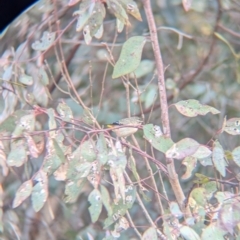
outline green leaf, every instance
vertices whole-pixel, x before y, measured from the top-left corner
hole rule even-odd
[[[47,74],[44,68],[42,67],[41,66],[38,72],[38,75],[39,79],[44,86],[47,86],[49,83],[49,79]]]
[[[48,49],[53,43],[55,39],[56,33],[51,33],[47,31],[46,30],[43,34],[43,35],[40,41],[37,41],[32,44],[32,48],[35,50],[40,51],[44,51]]]
[[[126,204],[128,209],[131,209],[135,201],[136,197],[136,187],[131,185],[128,185],[126,188],[125,192],[127,193],[125,193],[126,197]]]
[[[189,138],[184,138],[186,139],[183,139],[178,142],[173,144],[170,149],[166,152],[166,157],[169,158],[182,159],[188,156],[192,155],[196,152],[200,145],[198,142],[193,139]]]
[[[9,171],[6,160],[6,156],[3,143],[4,142],[0,141],[0,174],[1,172],[2,176],[6,177],[7,176]]]
[[[232,118],[228,120],[227,121],[223,129],[223,131],[227,132],[228,134],[235,135],[239,135],[240,133],[240,118]]]
[[[155,148],[160,151],[164,153],[169,149],[171,148],[171,146],[175,143],[169,137],[162,135],[160,131],[159,130],[160,127],[159,126],[155,126],[152,124],[148,124],[143,126],[144,138]]]
[[[198,100],[192,99],[188,99],[190,100],[184,100],[179,102],[175,104],[173,104],[177,109],[180,113],[188,117],[194,117],[198,115],[205,115],[210,112],[213,114],[219,114],[220,112],[216,109],[212,107],[207,105],[202,105]]]
[[[79,32],[81,31],[87,22],[90,16],[89,12],[87,11],[88,12],[79,13],[79,15],[76,27],[76,31]],[[77,12],[74,12],[73,16],[74,15],[78,14],[78,10]]]
[[[82,178],[82,179],[74,181],[68,181],[65,186],[65,196],[64,201],[67,203],[72,203],[76,202],[77,199],[80,193],[81,193],[84,186],[86,182],[86,178]]]
[[[34,130],[35,126],[35,117],[34,113],[32,114],[26,115],[20,118],[14,131],[12,134],[12,137],[18,137],[22,135],[23,131],[32,132]]]
[[[26,133],[24,133],[24,137],[26,138],[28,149],[31,156],[31,157],[36,158],[39,156],[39,151],[33,138],[30,134]]]
[[[98,138],[96,146],[97,150],[97,157],[98,161],[102,164],[100,165],[105,165],[107,163],[108,159],[108,154],[109,154],[108,152],[107,143],[103,133],[100,133]]]
[[[91,206],[88,208],[89,210],[92,222],[95,223],[98,219],[102,210],[102,205],[101,194],[98,189],[94,189],[89,195],[88,200],[90,202]]]
[[[123,169],[119,167],[115,167],[115,166],[110,168],[110,174],[114,188],[115,198],[116,198],[118,202],[120,198],[121,199],[125,202],[125,181],[123,173]]]
[[[41,81],[34,81],[33,89],[32,92],[32,96],[33,94],[35,101],[36,99],[36,102],[42,106],[47,107],[49,100],[50,96],[49,95],[48,90],[43,84]]]
[[[191,228],[188,226],[184,226],[180,227],[180,234],[185,238],[183,239],[190,240],[201,240],[200,236]]]
[[[117,17],[116,21],[117,25],[117,29],[118,33],[121,33],[123,31],[124,27],[125,26],[123,22],[121,22]]]
[[[130,25],[128,18],[128,16],[126,12],[122,6],[119,2],[118,0],[107,0],[106,2],[108,7],[110,10],[116,17],[118,19],[123,23],[126,25]]]
[[[140,239],[145,240],[149,240],[149,239],[153,240],[157,240],[158,238],[156,228],[151,227],[149,228],[144,232],[142,238]]]
[[[211,181],[209,182],[203,183],[202,186],[203,187],[205,188],[206,192],[209,196],[210,199],[215,191],[216,192],[218,190],[217,187],[217,183],[213,181]]]
[[[144,106],[145,108],[149,108],[155,101],[157,96],[157,89],[155,85],[153,84],[149,84],[148,86],[141,95],[140,98],[143,103],[144,101]]]
[[[201,240],[217,239],[218,240],[225,240],[224,235],[227,233],[221,229],[213,224],[210,224],[209,226],[202,230]]]
[[[100,2],[96,2],[92,13],[89,19],[87,24],[89,25],[90,35],[93,37],[97,32],[101,26],[103,22],[104,16],[105,18],[106,13],[104,5]]]
[[[13,132],[16,127],[16,124],[19,119],[24,116],[29,114],[32,111],[26,110],[16,110],[16,111],[0,124],[0,133],[3,132]]]
[[[97,157],[95,146],[95,144],[93,140],[88,140],[86,141],[80,145],[80,158],[90,162],[95,161]]]
[[[203,145],[200,145],[196,152],[191,156],[194,157],[198,159],[206,158],[210,156],[212,152],[211,151],[209,148]]]
[[[19,82],[25,85],[30,86],[33,84],[33,77],[25,74],[21,74],[19,78]]]
[[[48,138],[47,148],[47,152],[48,152],[44,159],[43,165],[43,169],[46,173],[51,174],[60,167],[60,166],[65,160],[64,154],[58,144],[55,139]]]
[[[70,122],[73,118],[73,114],[71,109],[64,101],[63,103],[59,103],[57,107],[57,111],[62,119],[65,121],[66,121]]]
[[[143,59],[145,60],[142,60],[136,70],[130,74],[130,78],[140,78],[148,74],[148,73],[152,73],[154,69],[155,63],[154,61],[147,59]],[[157,89],[155,85],[154,84],[155,89]]]
[[[130,73],[136,70],[139,64],[140,64],[142,53],[143,47],[146,41],[146,38],[141,36],[136,36],[128,39],[124,44],[122,48],[120,56],[116,64],[115,64],[113,73],[112,78],[114,79]]]
[[[175,216],[173,217],[180,218],[184,215],[183,214],[182,211],[181,211],[177,202],[170,202],[169,205],[170,212]]]
[[[220,225],[222,228],[224,230],[232,235],[233,235],[234,231],[234,228],[239,224],[240,220],[240,211],[239,202],[237,201],[234,202],[236,203],[232,203],[224,204],[221,208],[219,212],[219,218],[218,218]]]
[[[213,145],[212,156],[212,160],[215,167],[218,172],[224,177],[226,176],[226,171],[225,167],[227,166],[227,161],[226,163],[224,151],[220,143],[216,140]]]
[[[31,195],[32,191],[32,180],[27,180],[29,181],[25,181],[18,189],[15,196],[12,207],[15,208],[19,206],[23,201]]]
[[[239,146],[235,148],[232,152],[233,161],[240,167],[240,146]]]
[[[196,188],[195,188],[192,190],[190,194],[191,198],[192,198],[196,201],[199,206],[201,206],[205,207],[207,203],[206,190],[202,187],[198,187]]]
[[[117,202],[119,203],[114,203],[112,207],[113,210],[112,215],[105,219],[104,224],[104,229],[108,227],[123,216],[125,215],[126,211],[132,207],[135,201],[136,197],[136,189],[135,187],[130,185],[126,187],[126,203],[123,202],[123,199],[121,199]]]
[[[57,124],[55,118],[55,113],[54,109],[50,108],[51,109],[47,109],[47,113],[49,118],[48,122],[49,130],[55,129],[57,128]]]
[[[23,165],[27,160],[27,154],[25,141],[22,139],[18,140],[17,140],[11,143],[11,150],[7,158],[7,162],[8,166],[12,166],[19,167]]]
[[[38,182],[33,188],[32,194],[31,197],[33,208],[37,213],[44,205],[47,199],[48,195],[48,179],[46,173],[45,173],[41,170],[38,172],[37,172],[34,178],[34,180]]]
[[[142,21],[141,15],[138,8],[137,3],[136,5],[135,1],[131,0],[119,0],[120,3],[127,12],[128,13],[130,14],[137,19],[137,20]]]
[[[182,164],[186,166],[186,170],[184,175],[180,178],[183,179],[187,179],[191,177],[192,176],[192,172],[196,167],[197,163],[197,159],[196,158],[192,156],[189,156],[185,158],[184,159],[182,162]]]
[[[110,216],[111,216],[113,212],[112,208],[110,204],[110,197],[109,193],[107,189],[104,185],[101,185],[100,187],[101,191],[102,201],[107,211],[109,217]]]

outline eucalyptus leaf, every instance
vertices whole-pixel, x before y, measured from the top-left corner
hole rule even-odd
[[[136,36],[128,39],[124,44],[122,48],[120,56],[114,67],[114,70],[112,76],[113,79],[117,78],[130,73],[136,70],[140,63],[142,54],[143,47],[146,41],[146,38],[142,36]]]
[[[51,33],[47,31],[45,31],[42,36],[41,40],[39,41],[37,41],[32,44],[32,48],[35,50],[40,51],[44,51],[48,49],[53,43],[55,39],[56,35],[56,33]]]
[[[177,109],[180,113],[188,117],[194,117],[198,115],[205,115],[210,112],[213,114],[218,114],[221,112],[216,109],[212,107],[207,105],[202,105],[198,100],[192,99],[188,99],[190,100],[184,100],[179,102],[175,104],[173,104]]]
[[[153,240],[157,240],[158,238],[156,228],[151,227],[147,229],[143,234],[141,239],[144,240],[149,240],[149,239]]]
[[[21,184],[21,185],[18,189],[15,196],[12,207],[15,208],[19,206],[23,201],[31,195],[32,191],[32,180],[28,180]]]
[[[225,159],[225,156],[223,148],[220,143],[216,140],[213,145],[212,156],[212,160],[217,171],[224,177],[225,177],[226,173],[226,166],[228,165]]]
[[[91,219],[93,223],[97,221],[99,217],[102,210],[102,206],[101,193],[100,194],[99,190],[95,189],[89,194],[88,201],[90,202],[91,206],[90,205],[89,210],[91,218]]]
[[[159,130],[158,126],[154,126],[153,124],[147,124],[143,126],[144,138],[155,148],[160,151],[164,153],[173,146],[174,143],[171,138],[168,137],[161,134],[159,134]]]

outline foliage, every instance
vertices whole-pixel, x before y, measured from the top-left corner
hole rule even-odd
[[[239,96],[240,69],[239,64],[239,18],[240,6],[237,1],[214,0],[192,1],[183,0],[159,1],[151,1],[115,0],[72,0],[50,1],[41,1],[14,21],[1,38],[0,53],[1,94],[0,99],[0,239],[187,239],[238,239],[240,235],[240,202],[238,191],[240,176],[240,154],[239,137],[240,133]],[[143,117],[144,124],[114,124],[115,128],[133,129],[134,135],[118,139],[107,126],[113,122],[131,116]],[[156,32],[154,27],[153,16],[157,26]]]

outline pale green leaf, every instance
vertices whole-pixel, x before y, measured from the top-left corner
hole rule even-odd
[[[92,39],[91,33],[90,30],[90,26],[88,25],[86,25],[83,30],[84,39],[87,45],[89,45],[91,43]]]
[[[213,145],[212,156],[212,160],[215,167],[218,172],[224,177],[225,177],[226,173],[226,169],[227,163],[225,159],[224,149],[222,147],[220,143],[216,140]]]
[[[4,150],[4,146],[2,141],[0,141],[0,171],[1,175],[5,177],[6,176],[7,176],[9,171],[6,160],[6,155]]]
[[[57,111],[62,119],[65,121],[66,121],[70,122],[73,118],[73,114],[71,109],[64,101],[63,103],[59,103],[57,107]]]
[[[22,139],[18,140],[17,140],[11,143],[11,150],[7,158],[7,162],[8,166],[12,166],[19,167],[23,165],[27,160],[27,154],[25,141]]]
[[[136,70],[130,74],[130,78],[140,78],[148,74],[149,73],[153,73],[154,69],[155,63],[154,61],[147,59],[143,59],[145,60],[142,60]],[[154,86],[155,88],[157,87],[155,86]]]
[[[190,194],[191,198],[192,198],[196,201],[199,206],[201,206],[205,207],[207,203],[206,190],[202,187],[196,187],[198,188],[194,188]]]
[[[43,34],[43,35],[40,41],[37,41],[32,44],[32,48],[35,50],[40,51],[44,51],[48,49],[53,43],[55,39],[56,33],[52,33],[45,31]]]
[[[12,134],[12,137],[18,137],[22,135],[23,131],[32,132],[34,130],[35,126],[35,116],[33,112],[32,114],[26,115],[20,118],[20,120],[19,120],[15,129]]]
[[[192,155],[196,152],[200,145],[198,142],[193,139],[189,138],[185,138],[174,144],[172,146],[166,153],[166,157],[169,158],[182,159],[188,156]]]
[[[160,131],[159,130],[159,126],[155,126],[152,124],[147,124],[143,126],[144,138],[155,148],[160,151],[164,153],[169,149],[171,148],[171,146],[175,143],[169,137],[162,135]]]
[[[184,100],[179,102],[175,104],[173,104],[177,109],[180,113],[188,117],[194,117],[198,115],[205,115],[210,112],[213,114],[219,114],[220,112],[216,109],[212,107],[207,105],[202,105],[198,100],[192,99],[188,99],[190,100]]]
[[[146,38],[142,36],[136,36],[128,39],[124,44],[122,48],[120,56],[114,67],[112,78],[117,78],[130,73],[136,70],[140,63],[142,54],[143,47],[146,41]]]
[[[88,208],[89,210],[92,222],[95,223],[98,219],[102,210],[102,205],[101,194],[98,189],[94,189],[89,195],[88,200],[90,202],[91,206]]]
[[[37,213],[44,205],[47,199],[48,193],[47,189],[46,191],[46,187],[42,182],[38,182],[33,188],[32,194],[31,197],[33,208]]]
[[[29,114],[32,111],[26,110],[16,110],[16,111],[0,124],[0,132],[13,132],[16,127],[16,125],[19,119],[24,116]]]
[[[182,175],[181,179],[187,179],[191,177],[192,176],[192,172],[196,167],[197,163],[197,159],[196,158],[192,156],[189,156],[185,158],[184,159],[182,162],[182,164],[186,166],[186,170],[184,174],[185,175]]]
[[[77,199],[80,194],[81,193],[84,186],[86,182],[86,180],[87,179],[83,178],[82,179],[74,181],[68,181],[65,186],[65,193],[64,191],[65,196],[64,199],[66,203],[72,203],[76,202]]]
[[[183,239],[190,240],[201,240],[200,236],[191,228],[188,226],[184,226],[180,227],[180,234],[185,238]]]
[[[239,135],[240,133],[240,118],[232,118],[228,120],[227,120],[223,129],[223,131],[227,132],[228,134],[235,135]]]
[[[18,207],[23,201],[31,195],[33,186],[32,185],[32,180],[28,180],[23,183],[22,184],[18,189],[15,196],[12,206],[14,208]]]
[[[235,148],[232,152],[233,161],[240,167],[240,146],[239,146]]]
[[[107,0],[106,2],[108,7],[110,10],[116,17],[118,19],[123,23],[126,25],[130,25],[128,18],[128,16],[126,12],[122,6],[119,2],[118,0]]]
[[[19,78],[19,82],[25,85],[30,86],[33,84],[33,77],[25,74],[21,74]]]
[[[119,0],[120,3],[127,12],[128,13],[130,14],[137,19],[137,20],[142,21],[141,15],[139,11],[138,7],[135,1],[131,0]]]
[[[209,148],[203,145],[200,145],[196,152],[192,155],[194,157],[198,159],[201,159],[206,158],[210,156],[212,152],[211,151]]]
[[[108,215],[109,216],[111,216],[113,212],[112,208],[110,204],[110,196],[107,188],[103,185],[100,186],[101,191],[102,201],[104,205],[105,209],[106,208]]]
[[[183,215],[182,211],[181,211],[177,202],[170,202],[169,205],[170,212],[177,218],[181,218]]]
[[[210,224],[210,225],[206,227],[206,228],[202,230],[201,240],[217,239],[218,240],[225,240],[224,235],[227,233],[221,229],[221,228],[214,225],[215,224]]]
[[[49,79],[47,74],[44,68],[45,67],[40,67],[39,72],[38,70],[38,75],[39,79],[44,86],[47,86],[49,83]]]
[[[117,29],[118,33],[121,33],[123,30],[125,25],[124,24],[124,23],[117,18],[116,20],[117,24]]]
[[[108,159],[108,154],[107,143],[103,133],[100,133],[98,138],[96,146],[97,152],[97,157],[98,161],[102,164],[100,165],[105,165],[107,163]]]
[[[153,240],[157,240],[158,238],[156,228],[151,227],[147,229],[143,234],[143,235],[141,239],[144,240],[151,240],[149,239]]]
[[[34,81],[34,83],[32,91],[32,96],[33,94],[35,101],[36,99],[36,102],[42,106],[47,107],[49,100],[50,97],[48,93],[48,90],[41,81]]]
[[[49,138],[47,145],[47,154],[44,159],[43,166],[43,170],[49,174],[51,174],[60,167],[60,166],[65,160],[64,154],[58,144],[56,140],[54,139]]]

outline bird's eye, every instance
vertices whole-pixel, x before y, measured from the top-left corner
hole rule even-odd
[[[120,125],[119,121],[117,121],[112,124],[113,125]]]

